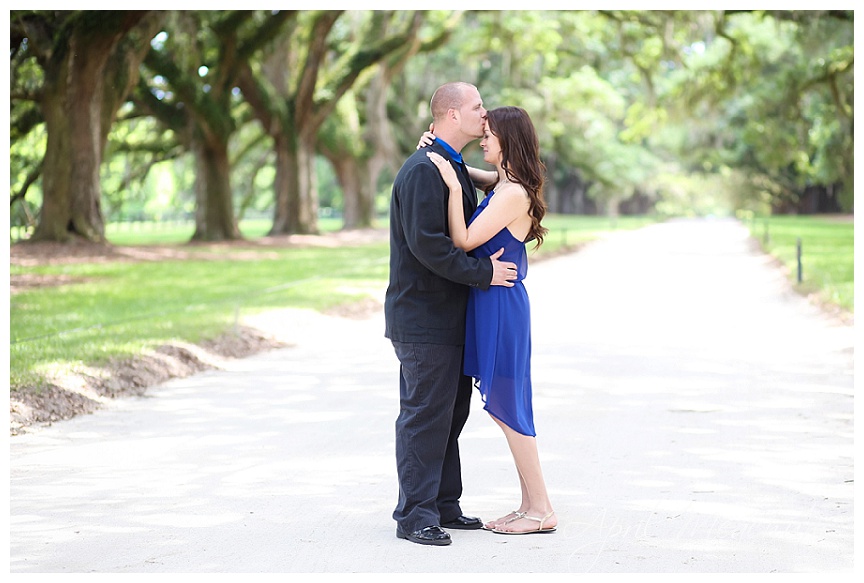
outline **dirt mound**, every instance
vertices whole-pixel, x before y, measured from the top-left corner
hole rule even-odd
[[[182,378],[205,370],[217,368],[227,359],[241,358],[285,345],[281,342],[255,328],[240,326],[214,340],[199,346],[181,343],[162,346],[149,353],[128,359],[113,361],[101,368],[88,367],[42,386],[15,390],[10,393],[10,430],[12,435],[23,433],[30,427],[48,424],[92,412],[111,399],[124,396],[145,394],[147,388],[174,378]],[[387,229],[356,229],[318,235],[287,235],[250,240],[127,247],[96,243],[78,239],[65,243],[24,241],[10,246],[10,265],[26,266],[89,263],[158,261],[168,259],[235,259],[260,258],[262,248],[325,246],[334,247],[387,240]],[[10,274],[10,293],[14,294],[31,288],[82,283],[85,279],[62,275]],[[330,311],[331,315],[350,318],[361,317],[378,307],[367,302],[341,306]]]
[[[174,378],[182,378],[206,370],[220,368],[220,364],[230,359],[241,358],[263,351],[285,346],[284,344],[250,327],[239,327],[214,340],[200,345],[178,343],[160,346],[149,354],[143,354],[134,358],[113,361],[103,368],[88,368],[52,381],[46,386],[15,390],[10,393],[10,435],[20,434],[35,426],[46,425],[83,414],[91,413],[113,398],[145,394],[147,388]]]

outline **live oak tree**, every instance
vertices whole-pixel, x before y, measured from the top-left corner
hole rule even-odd
[[[65,241],[78,237],[101,243],[105,238],[99,172],[106,141],[113,119],[138,77],[138,66],[143,56],[142,48],[157,29],[161,14],[144,11],[10,11],[13,101],[31,101],[39,106],[17,118],[17,131],[26,133],[43,122],[47,138],[43,160],[36,171],[41,174],[43,201],[33,240]],[[31,59],[35,60],[42,74],[16,75]]]
[[[851,11],[603,11],[471,13],[468,23],[442,53],[432,56],[422,69],[454,50],[488,104],[515,103],[528,108],[541,134],[541,149],[548,168],[547,194],[551,211],[588,212],[605,207],[651,209],[651,199],[670,212],[705,212],[692,199],[704,195],[706,179],[725,189],[730,209],[756,207],[769,212],[817,212],[829,209],[851,210],[854,179],[853,36]],[[690,194],[677,201],[671,191],[683,185]]]
[[[346,13],[342,11],[320,11],[292,15],[290,26],[260,60],[246,62],[238,84],[265,131],[273,138],[276,160],[274,218],[271,234],[318,233],[318,199],[314,163],[318,145],[318,133],[342,97],[348,93],[362,73],[387,56],[402,49],[411,42],[420,18],[419,13],[412,13],[400,26],[386,25],[390,20],[399,18],[399,14],[382,11]],[[353,29],[343,20],[349,17],[367,19]]]
[[[423,14],[422,24],[418,13],[404,15],[414,19],[414,32],[403,46],[384,58],[358,79],[354,87],[344,95],[318,132],[318,150],[331,164],[343,192],[343,229],[374,227],[375,197],[386,170],[393,177],[402,163],[403,155],[399,146],[401,138],[417,139],[417,132],[406,133],[414,128],[413,119],[406,120],[397,107],[390,107],[393,101],[403,101],[404,95],[393,95],[391,89],[394,80],[408,64],[414,55],[439,49],[444,45],[460,21],[460,15]],[[378,26],[399,26],[396,19],[379,19]],[[382,29],[378,36],[386,36],[387,32]]]
[[[853,27],[851,11],[716,11],[697,14],[703,28],[687,47],[681,67],[667,75],[664,96],[667,136],[677,135],[677,146],[671,149],[681,168],[681,174],[721,177],[721,183],[731,185],[731,207],[765,213],[851,211],[854,175],[852,160]]]
[[[237,113],[242,101],[237,85],[241,71],[258,50],[279,34],[290,13],[259,11],[212,12],[202,11],[185,11],[170,14],[170,29],[158,38],[144,60],[144,64],[149,73],[140,83],[136,96],[137,104],[148,111],[173,131],[192,153],[196,163],[196,182],[195,229],[193,240],[228,240],[241,238],[234,210],[229,142],[237,127]]]
[[[694,211],[693,199],[671,193],[689,180],[691,194],[723,187],[735,193],[731,208],[764,208],[775,212],[852,211],[854,187],[854,39],[852,11],[464,11],[237,11],[11,11],[10,204],[41,202],[35,236],[41,240],[104,239],[105,212],[116,213],[132,198],[124,177],[142,176],[162,158],[195,159],[196,239],[238,238],[236,211],[247,205],[273,212],[272,234],[317,232],[317,169],[337,176],[343,191],[345,227],[369,225],[380,174],[413,150],[418,134],[428,125],[428,96],[442,82],[460,78],[477,84],[488,106],[520,104],[532,114],[548,169],[547,193],[551,211],[594,213],[605,209]],[[421,49],[431,26],[456,17],[460,25],[430,52]],[[250,161],[242,155],[246,139],[255,144],[255,168],[266,168],[248,189]],[[115,124],[119,107],[123,121],[139,117],[130,126]],[[117,154],[118,164],[105,164],[103,158]],[[465,153],[479,164],[475,147]],[[323,153],[333,170],[319,162]]]

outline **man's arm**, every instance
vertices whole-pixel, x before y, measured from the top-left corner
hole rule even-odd
[[[412,253],[427,269],[440,276],[455,282],[484,289],[492,285],[513,286],[508,279],[515,279],[515,265],[511,263],[502,263],[494,259],[473,258],[454,246],[447,232],[447,200],[448,192],[438,171],[425,157],[409,171],[398,188],[407,244]]]

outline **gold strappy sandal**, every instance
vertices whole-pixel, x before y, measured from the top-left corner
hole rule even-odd
[[[532,530],[516,532],[500,530],[496,527],[491,531],[497,534],[510,535],[539,534],[556,532],[557,527],[544,528],[543,525],[555,512],[551,510],[548,514],[541,518],[529,516],[523,513],[522,515],[506,521],[504,525],[522,518],[538,522],[539,524],[537,530]]]
[[[517,511],[512,511],[504,517],[503,516],[503,520],[498,518],[499,524],[495,527],[491,528],[487,528],[485,523],[482,528],[484,530],[493,531],[499,526],[520,518],[524,517],[526,513]],[[506,518],[512,515],[514,516],[511,518]]]

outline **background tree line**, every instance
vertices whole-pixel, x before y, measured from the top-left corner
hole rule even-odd
[[[488,108],[512,103],[528,110],[539,130],[548,173],[547,196],[552,212],[700,214],[733,212],[780,213],[853,212],[853,139],[853,11],[65,11],[13,10],[10,14],[10,203],[12,223],[34,225],[32,240],[105,239],[105,222],[136,214],[186,213],[195,218],[194,240],[239,239],[238,220],[251,211],[272,215],[272,234],[317,233],[320,207],[337,208],[347,228],[371,226],[386,204],[391,178],[429,122],[428,99],[445,80],[464,80],[477,84]],[[480,165],[483,159],[469,147],[468,160]]]

